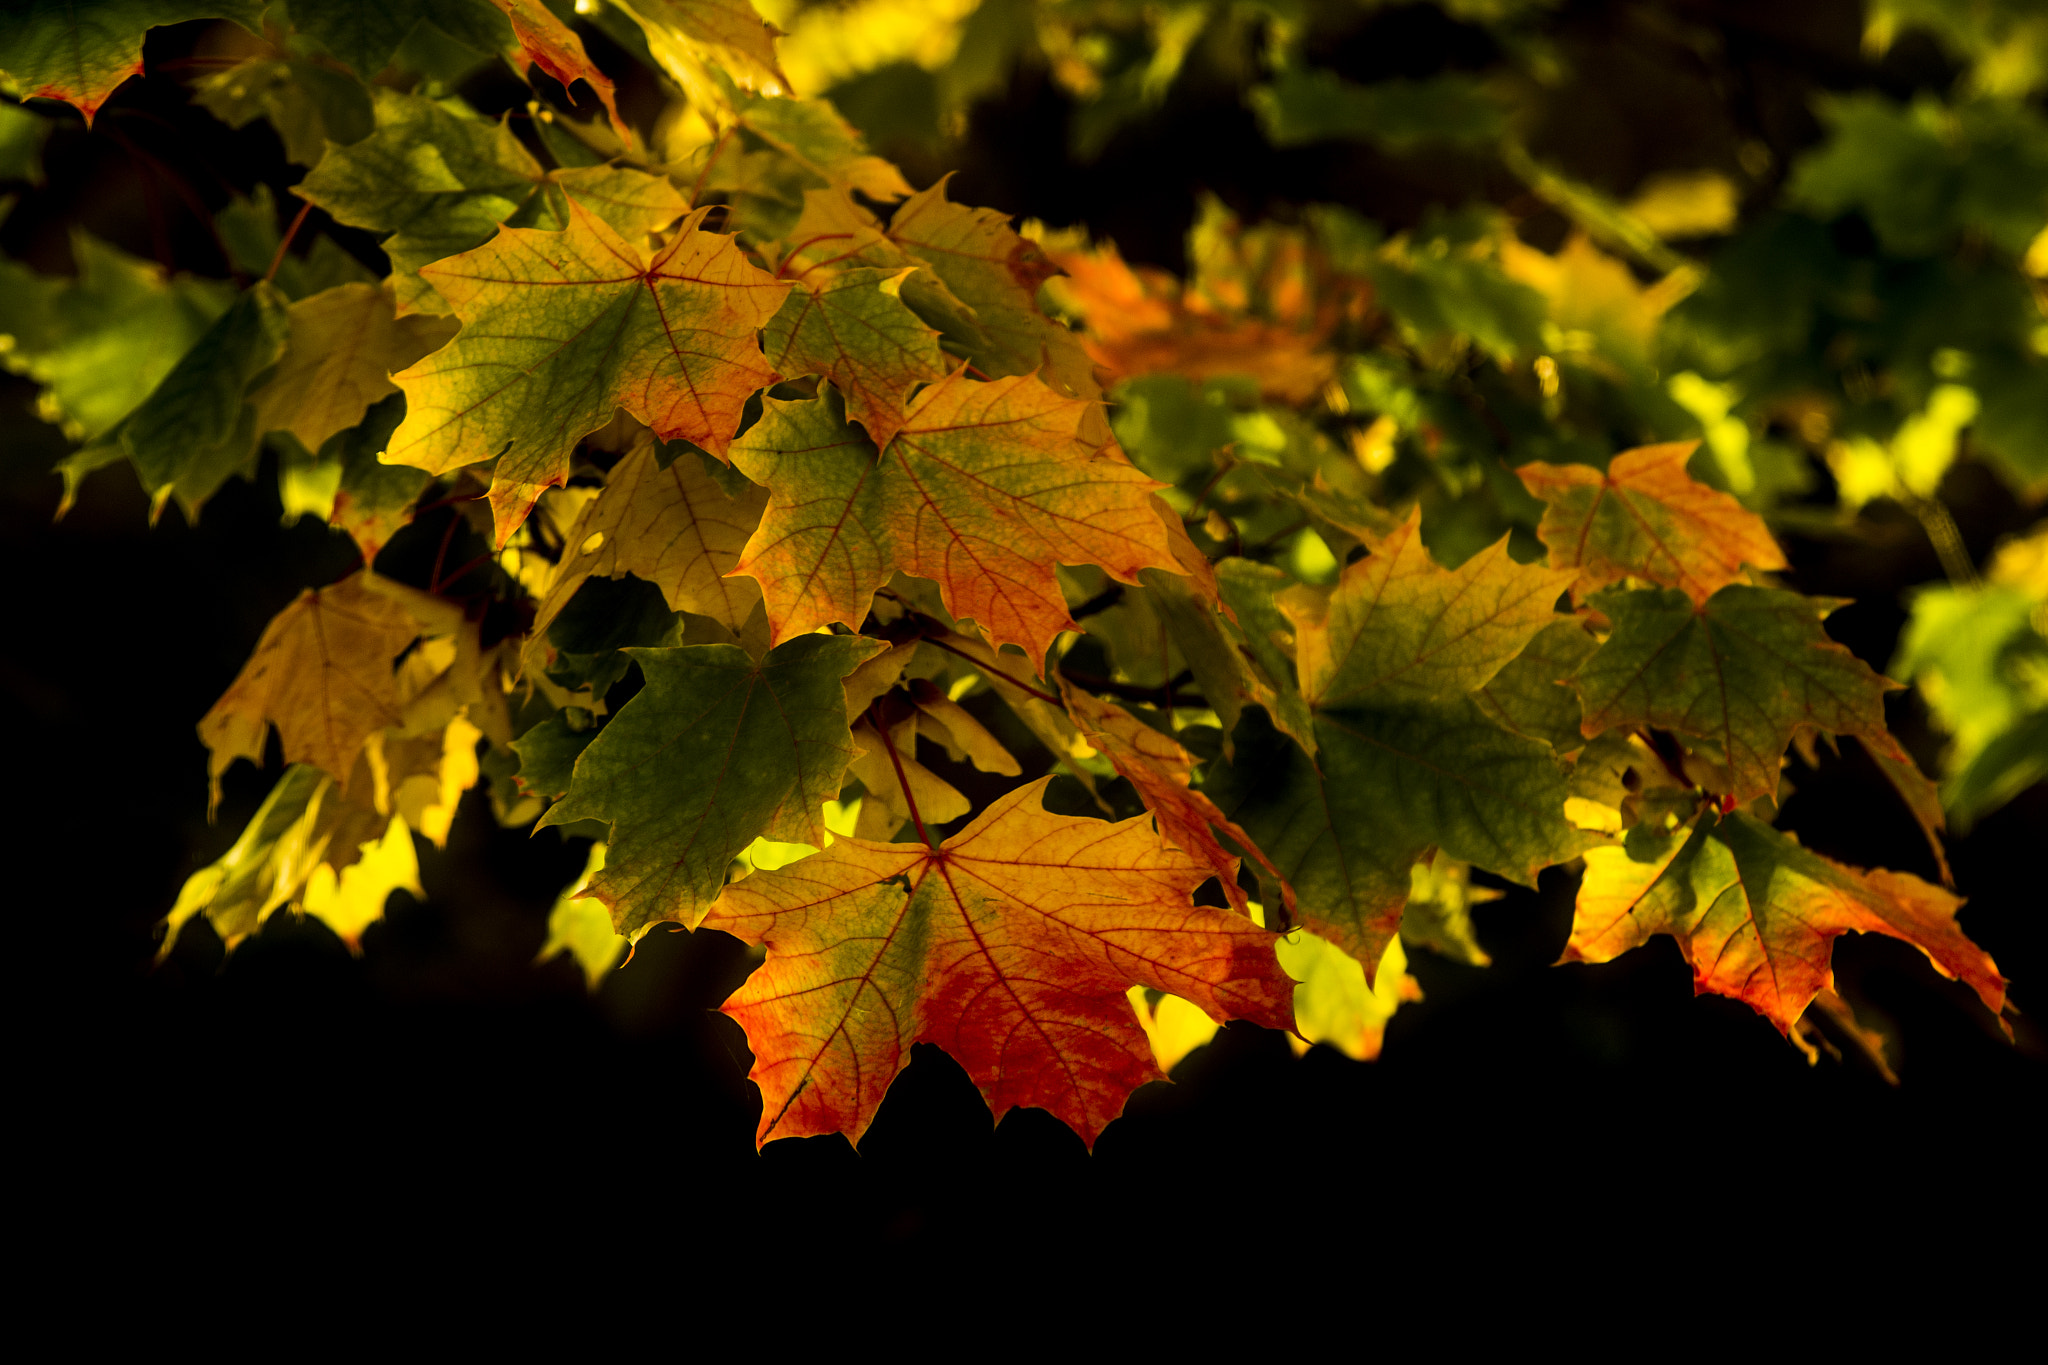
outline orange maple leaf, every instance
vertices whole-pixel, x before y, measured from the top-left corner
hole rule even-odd
[[[1548,505],[1537,532],[1550,551],[1552,567],[1581,569],[1574,593],[1580,600],[1602,587],[1631,577],[1682,590],[1701,604],[1722,586],[1741,581],[1744,564],[1763,571],[1786,568],[1785,556],[1763,521],[1732,497],[1694,480],[1685,467],[1697,440],[1642,447],[1616,455],[1605,474],[1589,466],[1533,463],[1516,470],[1525,487]]]
[[[766,961],[722,1007],[746,1031],[764,1104],[756,1142],[839,1131],[858,1142],[916,1042],[937,1043],[963,1065],[999,1119],[1018,1104],[1043,1107],[1073,1127],[1091,1145],[1138,1085],[1162,1076],[1126,992],[1135,983],[1185,998],[1219,1021],[1241,1017],[1282,1031],[1292,1027],[1293,983],[1277,964],[1273,935],[1226,909],[1193,905],[1189,897],[1211,869],[1162,845],[1143,817],[1118,823],[1050,814],[1041,806],[1044,778],[997,800],[980,818],[938,848],[848,839],[779,871],[756,874],[728,886],[703,922],[767,949]]]
[[[1333,318],[1310,320],[1308,330],[1229,313],[1196,310],[1183,302],[1179,284],[1163,271],[1133,268],[1123,261],[1112,243],[1090,252],[1059,252],[1053,257],[1068,275],[1057,287],[1062,301],[1088,323],[1081,341],[1090,358],[1116,378],[1167,372],[1198,380],[1232,377],[1252,378],[1266,395],[1290,403],[1305,402],[1321,391],[1334,372],[1335,357],[1323,347]]]
[[[1710,811],[1691,828],[1679,828],[1643,862],[1621,847],[1589,849],[1573,927],[1561,961],[1605,962],[1661,933],[1673,936],[1694,971],[1696,991],[1742,999],[1787,1034],[1819,991],[1832,988],[1832,940],[1849,931],[1879,933],[1914,944],[1946,975],[1964,980],[1995,1015],[2004,1008],[2006,983],[1990,956],[1966,937],[1955,921],[1961,899],[1909,875],[1881,869],[1865,873],[1812,853],[1776,830],[1739,814],[1718,820]]]
[[[566,92],[576,80],[584,80],[607,108],[613,126],[627,146],[633,145],[633,133],[617,110],[614,83],[590,60],[581,38],[539,0],[492,0],[510,21],[523,63],[514,61],[523,74],[525,63],[536,65],[560,82]]]
[[[1074,627],[1054,574],[1055,563],[1094,564],[1128,584],[1146,567],[1183,572],[1151,497],[1159,486],[1113,449],[1095,449],[1079,435],[1092,404],[1059,395],[1032,375],[978,383],[958,371],[921,392],[904,415],[901,429],[878,458],[866,437],[846,423],[830,400],[768,401],[764,418],[731,448],[738,467],[771,490],[770,503],[736,570],[760,580],[775,641],[834,622],[859,627],[875,591],[898,569],[936,582],[952,615],[976,621],[995,648],[1015,642],[1037,663],[1059,631]]]
[[[566,230],[503,229],[486,245],[421,269],[462,321],[463,329],[450,344],[392,378],[407,393],[407,418],[392,436],[385,459],[438,474],[498,456],[490,493],[499,544],[505,543],[545,488],[565,483],[574,444],[623,408],[666,439],[687,439],[723,459],[748,396],[776,379],[756,339],[791,287],[748,262],[731,236],[703,231],[704,209],[686,217],[665,246],[652,252],[628,240],[570,196]]]

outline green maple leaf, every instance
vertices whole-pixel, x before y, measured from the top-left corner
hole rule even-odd
[[[366,564],[374,564],[380,550],[400,528],[410,522],[415,501],[432,479],[421,470],[385,464],[378,458],[404,415],[404,397],[395,393],[371,406],[361,423],[331,438],[320,450],[320,460],[339,465],[335,492],[328,516],[329,523],[345,532],[358,544]]]
[[[250,399],[256,385],[284,351],[289,325],[284,297],[266,282],[258,282],[221,316],[108,440],[129,458],[155,506],[174,496],[190,520],[228,478],[247,469],[256,451],[258,420]]]
[[[1590,841],[1563,819],[1567,778],[1549,744],[1500,727],[1475,697],[1541,632],[1558,620],[1550,607],[1575,573],[1514,564],[1500,541],[1453,572],[1436,567],[1421,544],[1419,513],[1344,572],[1333,592],[1291,588],[1275,604],[1292,626],[1303,703],[1316,741],[1313,759],[1254,712],[1240,724],[1234,759],[1215,768],[1206,786],[1221,808],[1257,841],[1293,888],[1302,922],[1373,968],[1399,928],[1416,861],[1432,848],[1531,886],[1541,868],[1572,857]]]
[[[392,262],[401,305],[408,308],[429,306],[432,292],[416,278],[421,266],[483,245],[500,225],[530,206],[545,212],[542,169],[502,121],[494,123],[457,114],[433,101],[380,86],[374,88],[376,131],[352,145],[332,148],[296,191],[344,224],[388,235],[383,245]]]
[[[863,138],[828,100],[751,96],[740,99],[735,110],[742,125],[807,172],[815,184],[859,192],[878,202],[901,199],[913,193],[899,169],[870,153]]]
[[[632,650],[646,683],[576,760],[568,794],[543,816],[541,826],[602,819],[611,825],[607,862],[586,893],[609,905],[619,932],[636,937],[658,920],[673,919],[694,927],[723,886],[731,861],[756,838],[824,845],[823,803],[836,798],[853,751],[841,679],[885,644],[864,637],[804,635],[778,646],[757,664],[736,646],[714,645]]]
[[[802,285],[792,291],[766,329],[762,343],[770,364],[789,379],[813,373],[830,380],[845,398],[849,416],[862,425],[878,446],[884,446],[902,426],[904,405],[913,386],[941,379],[947,368],[935,342],[936,335],[901,299],[900,291],[911,269],[894,272],[856,267],[814,286]]]
[[[1520,653],[1473,696],[1476,703],[1495,722],[1511,732],[1548,743],[1561,753],[1582,747],[1581,711],[1569,679],[1600,645],[1579,620],[1561,620],[1546,626]]]
[[[246,0],[14,0],[0,18],[0,71],[24,99],[40,97],[65,101],[80,109],[88,125],[117,86],[141,72],[143,39],[150,28],[205,18],[231,19],[252,32],[259,32],[262,4]]]
[[[131,256],[80,231],[70,241],[79,272],[72,281],[37,275],[15,261],[0,262],[0,331],[13,339],[0,355],[7,367],[43,386],[38,409],[50,420],[61,421],[70,435],[88,440],[103,436],[139,406],[236,298],[230,285],[185,276],[167,277],[160,267]]]
[[[523,521],[542,490],[565,482],[576,441],[607,424],[622,407],[667,440],[686,439],[723,458],[749,395],[776,379],[755,338],[791,288],[745,260],[731,237],[702,230],[703,209],[686,219],[664,247],[652,251],[625,238],[574,199],[566,231],[507,229],[484,246],[427,269],[426,277],[457,312],[464,327],[451,344],[395,377],[408,399],[407,420],[393,436],[386,458],[438,474],[497,457],[490,493],[500,546]]]
[[[1649,726],[1711,744],[1730,775],[1724,796],[1738,804],[1777,792],[1782,758],[1796,731],[1809,729],[1860,736],[1887,753],[1897,748],[1885,727],[1882,695],[1895,687],[1827,636],[1821,621],[1840,603],[1781,590],[1729,585],[1698,604],[1677,589],[1607,590],[1592,600],[1613,621],[1613,633],[1573,678],[1584,714],[1581,731],[1590,738],[1617,726]]]
[[[424,16],[437,7],[428,0],[297,0],[288,7],[293,28],[320,43],[332,56],[345,63],[366,81],[383,71],[402,42]],[[481,0],[462,0],[468,6],[481,8]]]
[[[1047,318],[1037,306],[1037,289],[1057,269],[1036,243],[1019,236],[1000,212],[950,203],[944,180],[904,201],[885,228],[840,190],[806,192],[804,213],[789,233],[797,260],[897,271],[909,266],[925,267],[902,286],[903,300],[943,334],[950,349],[970,359],[984,376],[1003,377],[1037,372],[1059,392],[1087,398],[1100,397],[1092,363],[1074,333]]]

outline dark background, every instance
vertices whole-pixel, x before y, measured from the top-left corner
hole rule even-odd
[[[746,971],[740,944],[717,933],[653,932],[594,997],[566,958],[534,966],[549,903],[582,864],[581,846],[499,829],[474,791],[444,852],[421,846],[425,901],[398,894],[355,958],[322,927],[280,915],[228,959],[201,924],[156,968],[157,926],[187,874],[225,851],[277,773],[236,768],[218,825],[205,822],[205,757],[193,728],[285,602],[353,567],[347,540],[312,522],[283,528],[271,473],[225,489],[192,528],[171,509],[156,527],[126,466],[95,475],[67,520],[54,522],[64,441],[34,417],[30,385],[0,380],[0,573],[11,587],[0,669],[17,763],[12,840],[19,1052],[39,1093],[27,1120],[161,1257],[231,1207],[283,1228],[340,1214],[383,1229],[580,1227],[622,1219],[671,1241],[675,1271],[754,1240],[830,1232],[833,1246],[946,1259],[1058,1249],[1078,1266],[1199,1255],[1291,1275],[1317,1235],[1374,1256],[1444,1238],[1464,1274],[1594,1228],[1755,1243],[1771,1258],[1867,1229],[1876,1240],[1816,1256],[1817,1264],[1974,1248],[2035,1222],[2044,1135],[2042,860],[2048,793],[2036,788],[1950,846],[1968,929],[2014,981],[2020,1043],[1905,944],[1851,936],[1835,949],[1844,992],[1896,1038],[1897,1090],[1856,1057],[1812,1067],[1746,1006],[1691,994],[1688,969],[1667,939],[1608,966],[1551,968],[1569,929],[1573,879],[1558,872],[1475,913],[1489,970],[1414,955],[1426,1000],[1398,1013],[1376,1065],[1318,1049],[1297,1060],[1280,1036],[1239,1025],[1133,1101],[1093,1153],[1042,1111],[1015,1112],[998,1126],[952,1061],[921,1045],[858,1154],[840,1138],[779,1142],[756,1156],[743,1036],[712,1009]],[[1174,267],[1200,190],[1252,217],[1314,200],[1348,203],[1397,228],[1432,203],[1488,196],[1521,212],[1532,241],[1564,232],[1480,160],[1389,158],[1351,145],[1273,152],[1229,89],[1186,80],[1162,113],[1080,165],[1068,154],[1069,101],[1028,64],[951,150],[890,146],[918,183],[958,165],[953,198],[1113,236],[1129,258]],[[1569,4],[1554,29],[1583,72],[1532,139],[1535,150],[1618,194],[1652,171],[1731,163],[1741,141],[1763,140],[1781,169],[1819,134],[1806,102],[1817,88],[1940,89],[1955,75],[1931,45],[1908,39],[1880,63],[1865,57],[1852,4]],[[202,275],[232,273],[201,215],[260,181],[282,193],[296,177],[265,127],[233,133],[190,105],[174,74],[196,39],[190,26],[152,36],[153,74],[118,93],[91,134],[71,117],[47,146],[48,177],[0,226],[0,247],[48,272],[67,271],[69,225]],[[1857,599],[1829,622],[1837,637],[1882,670],[1903,619],[1899,591],[1940,571],[1915,522],[1877,506],[1842,540],[1788,539],[1794,588]],[[1796,772],[1784,823],[1816,850],[1852,864],[1934,873],[1913,824],[1859,754]],[[1488,65],[1499,55],[1486,34],[1418,6],[1383,12],[1314,54],[1355,80]],[[2033,518],[1983,468],[1964,462],[1944,489],[1976,557]],[[1930,767],[1939,746],[1912,694],[1892,698],[1893,725]],[[488,109],[524,103],[510,76],[470,92]],[[315,216],[308,223],[373,261],[376,248]],[[628,115],[656,97],[621,66]],[[407,534],[439,540],[439,512]]]

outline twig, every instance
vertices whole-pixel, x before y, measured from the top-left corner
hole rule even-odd
[[[288,250],[300,228],[310,212],[312,205],[310,201],[302,201],[302,206],[292,221],[280,242],[264,278],[267,283],[273,281],[285,258]]]

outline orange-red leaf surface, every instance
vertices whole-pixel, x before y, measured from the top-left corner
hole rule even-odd
[[[614,84],[590,59],[581,38],[539,0],[492,0],[510,22],[524,63],[517,63],[523,73],[526,62],[536,65],[560,82],[566,91],[578,79],[586,82],[608,110],[612,124],[628,147],[634,142],[631,128],[618,115]]]
[[[1037,663],[1056,634],[1073,626],[1054,573],[1054,564],[1094,564],[1128,584],[1147,566],[1178,573],[1178,561],[1150,497],[1159,486],[1115,452],[1095,449],[1079,436],[1091,404],[1061,396],[1031,375],[980,383],[957,373],[923,390],[906,413],[903,426],[878,459],[866,438],[845,423],[827,397],[800,403],[768,399],[765,417],[732,447],[737,466],[772,492],[769,507],[739,566],[762,583],[774,640],[781,640],[837,621],[858,628],[877,589],[898,569],[936,582],[952,615],[975,620],[994,647],[1015,642]]]
[[[199,723],[199,735],[211,752],[209,764],[213,803],[218,803],[220,777],[238,756],[261,765],[269,727],[277,726],[287,763],[308,762],[345,781],[370,735],[401,720],[401,699],[393,661],[420,634],[420,622],[400,602],[371,588],[366,569],[324,589],[309,589],[272,619],[237,678]]]
[[[1247,897],[1237,882],[1237,859],[1225,851],[1215,834],[1219,830],[1261,865],[1286,896],[1290,919],[1293,911],[1293,891],[1247,833],[1224,816],[1208,796],[1190,789],[1195,759],[1176,740],[1147,725],[1121,707],[1061,681],[1068,709],[1082,735],[1131,783],[1154,816],[1162,841],[1199,861],[1216,875],[1227,897],[1240,912],[1248,912]]]
[[[779,871],[756,874],[728,887],[704,922],[767,949],[766,961],[723,1006],[747,1033],[764,1104],[756,1141],[843,1131],[858,1142],[917,1041],[943,1046],[973,1079],[998,1119],[1018,1104],[1046,1108],[1092,1143],[1136,1087],[1161,1075],[1125,992],[1135,983],[1181,996],[1219,1021],[1241,1017],[1282,1030],[1291,1028],[1293,983],[1279,967],[1272,935],[1230,910],[1193,905],[1189,898],[1211,869],[1164,846],[1143,818],[1116,823],[1050,814],[1040,806],[1047,779],[1007,794],[940,849],[848,839]]]
[[[686,439],[723,458],[749,395],[776,379],[756,339],[791,287],[748,262],[730,236],[702,231],[703,210],[686,217],[666,246],[652,252],[628,240],[570,196],[564,232],[506,228],[485,245],[421,270],[464,324],[455,341],[393,379],[407,393],[407,418],[393,436],[384,458],[439,474],[498,456],[490,495],[501,545],[524,519],[542,490],[565,482],[575,443],[623,408],[666,439]]]
[[[1303,403],[1323,389],[1335,371],[1335,357],[1325,347],[1327,328],[1306,331],[1253,318],[1198,312],[1182,305],[1179,283],[1159,270],[1132,270],[1111,244],[1088,252],[1060,252],[1053,257],[1068,274],[1059,284],[1060,298],[1087,321],[1082,343],[1091,359],[1117,377],[1172,373],[1199,380],[1227,377],[1251,377],[1265,394],[1289,403]]]
[[[1744,564],[1759,570],[1783,570],[1787,562],[1764,522],[1734,499],[1691,478],[1685,464],[1698,442],[1677,442],[1639,448],[1617,455],[1605,473],[1588,466],[1533,463],[1516,471],[1529,491],[1548,505],[1537,531],[1555,567],[1577,567],[1582,573],[1574,591],[1579,598],[1630,576],[1682,591],[1703,604],[1718,588],[1741,581]]]
[[[1741,814],[1718,820],[1709,812],[1691,830],[1679,829],[1640,863],[1623,847],[1591,848],[1563,961],[1605,962],[1661,933],[1672,935],[1694,970],[1696,989],[1743,1000],[1787,1033],[1819,991],[1831,987],[1832,940],[1847,932],[1874,932],[1901,939],[1921,949],[1942,973],[1967,982],[1994,1014],[2003,1009],[2006,984],[1992,959],[1963,934],[1955,918],[1961,899],[1905,873],[1854,870],[1808,851],[1786,836]]]

